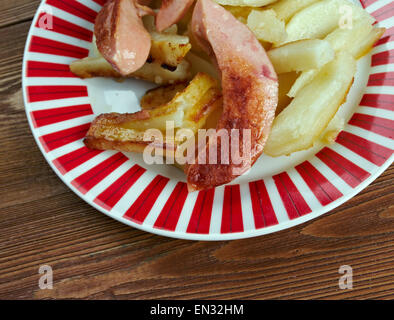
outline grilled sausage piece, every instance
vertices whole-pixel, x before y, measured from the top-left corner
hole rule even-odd
[[[156,29],[161,32],[162,31],[181,20],[191,6],[195,0],[163,0],[161,7],[157,15],[156,20]]]
[[[143,6],[136,0],[111,0],[106,3],[96,18],[94,30],[98,49],[105,59],[113,66],[116,71],[125,76],[137,70],[144,65],[148,58],[151,46],[151,38],[144,26],[142,21],[142,17],[147,14],[155,14],[150,8]]]
[[[246,172],[261,155],[270,131],[278,101],[278,82],[276,73],[264,49],[251,31],[222,7],[210,0],[198,0],[193,13],[192,24],[192,30],[200,44],[212,57],[221,72],[224,102],[223,103],[223,113],[218,123],[216,131],[227,131],[229,138],[229,148],[232,154],[224,160],[221,153],[224,142],[220,139],[209,141],[206,146],[199,151],[195,163],[187,166],[185,170],[190,191],[206,189],[228,183]],[[201,163],[205,153],[210,155],[210,150],[216,151],[218,159],[217,164],[209,164],[209,157],[205,157],[207,164]],[[236,135],[232,139],[232,132],[238,132],[240,143],[236,144]],[[247,154],[242,151],[247,149]]]

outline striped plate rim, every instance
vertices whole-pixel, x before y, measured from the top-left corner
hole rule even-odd
[[[23,64],[22,84],[27,117],[34,137],[48,163],[64,183],[79,196],[98,210],[119,221],[148,232],[170,237],[194,240],[230,240],[258,236],[286,229],[313,219],[337,207],[354,196],[372,182],[393,162],[394,100],[394,23],[393,19],[394,3],[389,0],[360,0],[364,8],[375,17],[379,25],[387,28],[387,32],[374,48],[367,88],[359,107],[334,145],[322,149],[314,157],[282,173],[256,181],[188,194],[185,183],[155,174],[133,162],[120,152],[88,150],[81,142],[94,116],[86,85],[69,71],[68,65],[72,60],[87,57],[95,17],[105,0],[43,0],[36,14],[27,39]],[[53,22],[52,30],[42,30],[37,22],[49,15]]]

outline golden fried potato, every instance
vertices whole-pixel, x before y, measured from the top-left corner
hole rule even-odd
[[[256,36],[258,40],[267,42],[272,43],[283,42],[286,40],[287,36],[285,29],[285,23],[277,18],[276,14],[274,10],[252,10],[249,15],[247,19],[247,25],[253,32]]]
[[[374,27],[368,35],[367,37],[366,37],[356,44],[354,42],[354,46],[350,52],[351,52],[356,59],[358,59],[369,53],[373,47],[376,42],[383,36],[387,29],[383,28],[378,28]]]
[[[384,34],[385,30],[384,28],[378,28],[374,27],[367,22],[361,20],[356,22],[352,29],[344,29],[338,28],[327,36],[325,40],[329,42],[332,47],[337,53],[344,52],[350,53],[355,59],[359,59],[370,51],[377,40]],[[290,90],[288,94],[289,97],[295,97],[302,88],[313,80],[320,70],[317,69],[313,69],[302,72]]]
[[[245,24],[247,24],[247,20],[250,13],[254,8],[253,7],[237,6],[232,6],[226,5],[225,8],[227,10],[236,18],[240,21]]]
[[[170,84],[187,80],[191,78],[190,67],[190,63],[184,60],[173,70],[171,70],[166,66],[156,62],[151,63],[147,63],[141,68],[127,77],[140,79],[156,83],[157,84]],[[103,57],[89,57],[72,62],[70,66],[70,71],[81,78],[104,77],[108,77],[121,78],[122,76],[117,72],[113,68]]]
[[[303,87],[310,83],[319,72],[319,70],[317,69],[310,69],[312,70],[308,70],[301,73],[289,91],[287,95],[292,98],[294,98]]]
[[[277,16],[277,18],[287,23],[296,13],[320,0],[281,0],[279,1],[274,3],[268,6],[267,9],[272,9],[276,12]]]
[[[183,36],[171,34],[163,33],[152,32],[151,34],[152,40],[152,44],[150,54],[151,58],[156,62],[165,64],[171,66],[175,67],[180,64],[191,48],[191,45],[188,36]]]
[[[347,8],[352,10],[351,20],[354,22],[361,19],[371,24],[374,22],[374,18],[359,6],[345,0],[322,0],[296,13],[286,26],[287,38],[285,42],[291,42],[303,39],[321,39],[337,28],[344,19]],[[274,44],[277,45],[284,42],[278,42]]]
[[[338,116],[338,113],[330,122],[326,128],[323,132],[320,138],[320,141],[324,144],[331,144],[335,143],[336,140],[341,131],[343,131],[345,127],[345,119],[341,117]]]
[[[277,73],[284,73],[294,71],[303,71],[311,69],[319,69],[324,65],[334,59],[335,53],[328,41],[316,39],[311,40],[302,40],[290,43],[268,51],[268,55]]]
[[[320,137],[339,108],[345,100],[349,89],[352,84],[356,70],[356,60],[350,55],[346,53],[340,53],[336,59],[324,66],[312,82],[303,88],[293,100],[287,108],[282,111],[274,121],[273,127],[265,149],[265,153],[271,156],[277,156],[288,155],[294,152],[310,148]]]
[[[163,141],[150,140],[146,142],[145,135],[147,129],[156,129],[161,131],[165,139],[162,148],[165,149],[174,150],[181,141],[174,140],[174,137],[165,137],[167,122],[169,120],[175,130],[188,129],[195,132],[204,126],[210,114],[222,104],[222,96],[215,79],[204,73],[200,73],[195,77],[185,89],[179,92],[167,103],[152,109],[146,110],[131,114],[122,114],[114,113],[101,115],[94,120],[88,132],[84,142],[90,148],[104,150],[110,149],[128,152],[143,152],[146,146],[154,142],[158,142],[160,150],[160,145]],[[165,96],[162,90],[157,89],[148,93],[152,99],[152,95],[157,94],[161,97]],[[162,98],[154,98],[158,102]],[[170,89],[172,95],[173,88]]]
[[[148,91],[142,98],[140,102],[141,107],[143,110],[147,110],[154,109],[161,106],[166,104],[172,100],[178,92],[182,91],[187,87],[188,83],[184,82],[185,83],[181,83],[175,84],[162,86]]]
[[[354,59],[358,59],[367,54],[372,48],[374,44],[385,32],[385,28],[381,28],[373,27],[368,21],[360,20],[355,22],[352,29],[338,28],[331,33],[325,38],[331,45],[336,52],[340,52],[344,51],[348,52],[353,55]]]

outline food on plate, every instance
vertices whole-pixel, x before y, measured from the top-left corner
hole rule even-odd
[[[340,23],[350,23],[347,19],[346,10],[351,10],[351,14],[350,16],[352,21],[360,20],[364,20],[370,24],[374,23],[374,19],[364,10],[361,7],[344,0],[321,0],[303,9],[293,16],[291,20],[287,23],[286,28],[287,37],[285,42],[291,42],[303,39],[321,39],[337,28]],[[283,44],[283,42],[277,42],[276,45]]]
[[[248,16],[247,21],[248,26],[254,33],[259,40],[272,43],[277,42],[282,42],[286,40],[287,36],[285,28],[285,24],[283,20],[278,19],[276,14],[274,10],[252,10]]]
[[[209,116],[216,108],[220,107],[222,96],[218,86],[217,81],[204,73],[199,73],[188,85],[184,84],[184,89],[178,92],[171,98],[174,91],[174,86],[156,89],[146,94],[150,97],[145,97],[145,109],[139,112],[131,114],[121,114],[117,113],[103,114],[96,118],[93,122],[88,132],[84,143],[90,148],[104,150],[112,149],[127,152],[136,152],[143,153],[145,148],[152,143],[156,143],[155,151],[164,153],[167,150],[175,152],[178,144],[182,143],[182,140],[177,140],[176,131],[182,129],[187,129],[195,133],[204,126]],[[146,138],[146,132],[150,129],[155,129],[160,131],[163,135],[163,139],[152,137]],[[167,121],[171,122],[175,131],[175,136],[166,136]],[[153,101],[157,102],[160,105],[154,106]],[[176,87],[180,89],[183,87]]]
[[[312,69],[304,71],[300,74],[289,91],[287,95],[292,98],[294,98],[303,87],[312,81],[319,71],[318,69]]]
[[[281,112],[275,120],[265,150],[268,155],[275,156],[288,155],[294,152],[307,149],[313,146],[314,142],[318,139],[345,100],[349,89],[352,84],[356,69],[356,60],[348,53],[337,54],[337,58],[323,67],[311,83],[305,86],[292,101],[288,107]]]
[[[152,82],[158,84],[169,84],[187,80],[191,78],[190,65],[185,59],[175,68],[169,68],[166,66],[156,62],[146,62],[142,67],[131,74],[129,74],[125,77],[135,78]],[[105,77],[122,78],[123,76],[115,70],[113,68],[103,57],[89,57],[72,62],[69,69],[76,75],[82,78]]]
[[[145,64],[150,52],[151,40],[148,31],[144,28],[142,17],[147,14],[153,14],[153,11],[147,7],[141,5],[134,0],[112,0],[107,2],[97,16],[95,26],[95,32],[96,42],[98,49],[103,56],[113,67],[118,72],[124,76],[129,74],[137,70]]]
[[[336,52],[340,52],[345,51],[353,55],[354,59],[359,59],[368,53],[373,45],[378,40],[382,37],[385,31],[385,28],[377,28],[372,26],[369,21],[361,20],[357,20],[353,25],[351,29],[338,28],[328,35],[325,40],[329,42],[332,47]]]
[[[140,101],[140,105],[142,110],[147,110],[154,109],[165,104],[166,104],[174,98],[176,94],[184,90],[188,86],[187,82],[182,82],[184,83],[180,83],[161,86],[157,88],[147,91]]]
[[[302,40],[289,43],[277,48],[272,49],[267,53],[274,66],[277,73],[284,73],[294,71],[303,71],[313,69],[318,69],[335,58],[335,52],[328,41],[316,39],[311,40]]]
[[[183,16],[187,13],[188,9],[193,5],[194,0],[163,0],[161,7],[157,15],[156,22],[156,27],[158,31],[162,31],[167,28],[181,20]]]
[[[169,66],[178,66],[183,60],[192,47],[187,36],[173,34],[152,32],[150,35],[152,40],[152,44],[150,52],[151,57],[154,61],[163,63]]]
[[[296,13],[305,8],[316,2],[321,1],[319,0],[282,0],[274,3],[269,6],[268,5],[268,9],[272,9],[276,12],[277,16],[277,18],[287,23]]]
[[[256,9],[255,7],[243,6],[238,6],[224,5],[224,8],[227,10],[235,17],[240,21],[245,24],[247,24],[247,20],[249,15],[252,10]]]
[[[333,143],[346,122],[336,112],[346,100],[356,72],[357,60],[364,56],[386,30],[373,25],[374,19],[360,7],[346,0],[108,0],[96,18],[95,31],[97,46],[93,45],[90,57],[71,62],[70,71],[82,78],[98,77],[137,78],[161,85],[145,93],[140,102],[141,111],[130,114],[111,113],[99,115],[93,122],[85,140],[87,147],[94,149],[144,153],[147,149],[164,158],[174,157],[175,165],[185,170],[189,191],[204,190],[228,183],[248,171],[262,153],[277,157],[308,149],[317,143]],[[158,134],[148,135],[149,128]],[[167,132],[169,123],[174,133]],[[194,151],[190,156],[188,146]],[[197,144],[189,144],[193,140],[197,140]]]
[[[192,21],[193,31],[201,46],[211,55],[221,72],[223,92],[223,113],[217,125],[217,131],[224,130],[228,132],[230,149],[236,148],[237,157],[229,159],[227,164],[222,159],[221,151],[222,145],[226,143],[223,139],[210,139],[204,148],[197,153],[197,160],[203,154],[207,155],[214,151],[219,158],[216,164],[212,163],[203,164],[198,161],[196,163],[187,165],[185,171],[187,176],[188,188],[192,191],[210,188],[230,182],[250,169],[253,164],[262,153],[266,141],[268,137],[278,101],[278,82],[276,73],[265,51],[251,31],[227,11],[209,0],[199,0],[194,10]],[[245,155],[244,140],[245,130],[250,130],[249,158]],[[232,130],[237,130],[240,139],[238,145],[233,144]]]
[[[328,41],[333,50],[337,53],[347,52],[353,56],[357,60],[361,58],[369,52],[374,43],[384,34],[385,30],[384,28],[377,28],[372,26],[368,21],[362,20],[358,20],[353,23],[352,28],[338,28],[325,37],[325,41]],[[302,72],[290,90],[288,94],[289,97],[295,97],[299,91],[307,84],[311,82],[318,73],[318,68],[312,68],[303,72]]]

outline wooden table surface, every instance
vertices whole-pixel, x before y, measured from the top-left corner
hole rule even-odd
[[[49,167],[35,143],[26,119],[21,90],[21,66],[26,37],[39,0],[1,0],[0,5],[0,239],[0,299],[82,298],[87,299],[209,299],[305,299],[322,298],[326,299],[371,298],[394,299],[394,165],[390,168],[368,188],[342,206],[318,219],[286,231],[247,240],[218,242],[192,242],[161,237],[133,229],[107,217],[88,205],[67,188]],[[343,264],[353,267],[353,290],[341,290],[338,285],[339,269]],[[41,265],[51,265],[54,281],[52,290],[40,290],[38,284],[40,275],[38,271]]]

